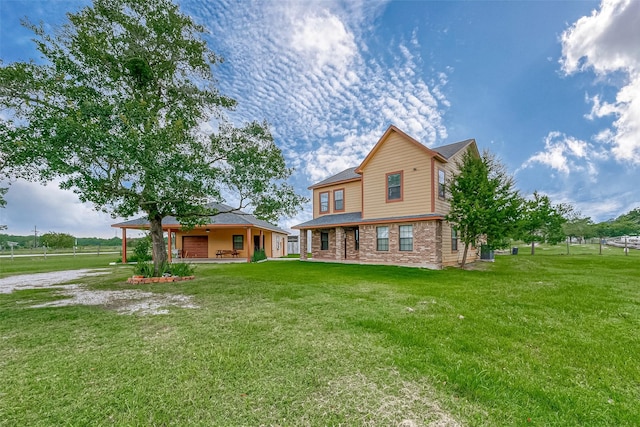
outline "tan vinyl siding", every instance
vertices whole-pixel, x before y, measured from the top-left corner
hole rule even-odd
[[[457,163],[462,161],[462,158],[466,150],[462,150],[454,155],[449,159],[448,163],[442,163],[438,161],[435,161],[435,175],[436,183],[435,212],[445,215],[448,213],[450,206],[449,202],[445,199],[445,200],[440,199],[437,194],[437,185],[438,169],[444,170],[446,174],[446,182],[448,186],[449,181],[458,171]]]
[[[329,211],[321,213],[324,215],[339,213],[360,212],[362,207],[362,200],[361,181],[353,181],[349,182],[337,183],[333,185],[314,189],[313,192],[313,218],[316,218],[321,215],[319,211],[320,195],[322,193],[329,193]],[[345,210],[338,212],[334,212],[334,190],[338,189],[344,189],[344,200]]]
[[[396,133],[392,133],[389,137],[380,147],[376,155],[372,157],[363,170],[363,193],[364,201],[363,218],[368,219],[431,213],[431,157],[417,146]],[[386,178],[388,173],[402,172],[402,201],[386,202]]]

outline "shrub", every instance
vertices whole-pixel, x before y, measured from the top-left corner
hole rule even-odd
[[[135,275],[141,275],[145,277],[153,277],[154,273],[154,267],[153,263],[146,261],[141,261],[143,262],[139,262],[133,266],[134,274]]]
[[[175,263],[168,266],[170,267],[169,272],[174,276],[185,277],[194,275],[195,270],[195,266],[191,264],[187,263]]]
[[[264,250],[258,250],[253,253],[251,261],[253,262],[257,262],[261,260],[268,259]]]
[[[135,262],[148,261],[152,259],[151,252],[151,246],[152,244],[150,236],[146,234],[145,238],[139,239],[134,248],[133,255],[130,260],[132,262],[137,261]]]

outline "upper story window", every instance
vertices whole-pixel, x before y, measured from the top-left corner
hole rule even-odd
[[[325,213],[329,212],[329,192],[324,192],[319,194],[320,202],[319,208],[320,213]]]
[[[387,188],[386,201],[402,201],[402,195],[403,197],[402,188],[402,172],[394,172],[386,175],[387,181]]]
[[[344,192],[343,188],[338,190],[334,190],[333,195],[334,193],[334,211],[343,211],[345,210],[344,201]]]
[[[445,171],[439,169],[438,172],[438,197],[443,199],[445,198],[445,194],[446,176]]]

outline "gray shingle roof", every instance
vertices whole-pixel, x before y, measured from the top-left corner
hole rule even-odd
[[[470,144],[474,142],[474,139],[468,139],[463,141],[442,146],[433,148],[433,150],[437,152],[447,159],[451,158],[454,155],[458,152],[463,149]]]
[[[397,221],[408,220],[415,218],[418,219],[439,218],[442,216],[438,214],[410,215],[406,216],[389,217],[381,218],[367,219],[363,220],[360,212],[351,212],[353,213],[348,213],[328,215],[323,215],[314,219],[294,226],[293,228],[298,229],[317,228],[330,227],[344,225],[354,225],[370,223],[381,223]]]
[[[356,179],[361,179],[361,175],[355,172],[357,167],[352,167],[327,178],[309,187],[311,189],[343,181],[346,181]],[[470,144],[474,142],[474,139],[469,139],[462,141],[434,148],[431,150],[435,151],[447,159],[450,158],[461,150],[465,148]]]
[[[254,216],[221,203],[212,203],[206,206],[221,212],[216,215],[210,216],[207,224],[214,225],[234,225],[245,226],[250,225],[289,235],[289,233],[278,227],[266,221],[258,219]],[[149,228],[149,222],[147,218],[139,218],[111,225],[113,227],[133,227]],[[179,226],[180,223],[175,216],[167,216],[162,219],[163,226],[170,225]]]
[[[309,189],[326,185],[331,184],[337,182],[356,179],[361,179],[361,175],[355,172],[356,167],[352,167],[330,177],[309,187]]]

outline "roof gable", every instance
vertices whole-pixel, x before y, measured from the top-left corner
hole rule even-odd
[[[447,159],[449,159],[456,154],[461,151],[465,149],[470,145],[477,155],[479,154],[475,139],[469,139],[462,141],[438,147],[432,149],[437,152]]]
[[[383,135],[379,140],[360,165],[355,170],[356,173],[362,173],[366,166],[389,138],[390,135],[395,132],[401,136],[407,141],[417,147],[430,157],[434,157],[443,162],[446,163],[447,159],[438,152],[428,148],[421,143],[405,133],[393,125],[390,125]]]
[[[332,176],[329,177],[324,180],[317,183],[307,188],[312,189],[334,184],[341,182],[346,182],[360,180],[362,176],[355,172],[356,167],[352,167]]]

